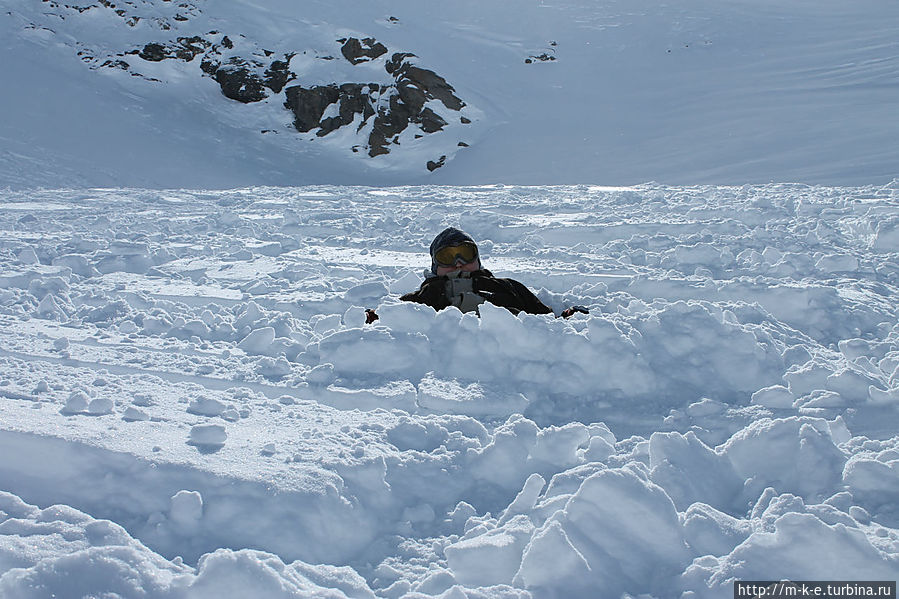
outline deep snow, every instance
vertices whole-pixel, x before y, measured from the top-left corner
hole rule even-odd
[[[0,207],[0,597],[626,597],[730,597],[732,580],[807,579],[895,580],[899,571],[899,184],[885,186],[827,187],[784,185],[729,187],[341,187],[253,188],[224,191],[87,189],[5,192]],[[483,307],[481,317],[401,303],[397,296],[418,286],[432,235],[452,223],[479,239],[486,268],[523,281],[557,312],[576,302],[592,311],[566,320]],[[364,326],[363,307],[377,307],[381,321]]]

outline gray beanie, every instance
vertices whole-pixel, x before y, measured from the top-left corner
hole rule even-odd
[[[448,227],[435,237],[430,246],[430,254],[432,259],[431,272],[436,276],[437,268],[437,264],[435,258],[435,254],[443,248],[464,243],[470,243],[477,247],[476,243],[472,237],[466,233],[454,227]],[[480,257],[478,254],[478,266],[481,267],[480,261]]]

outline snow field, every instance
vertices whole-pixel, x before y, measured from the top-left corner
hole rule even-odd
[[[0,595],[163,597],[585,597],[590,596],[717,597],[730,592],[733,579],[893,579],[899,568],[899,439],[895,436],[899,398],[899,250],[895,243],[897,186],[854,188],[788,186],[671,188],[649,185],[624,189],[578,187],[258,188],[227,192],[70,190],[7,193],[0,208],[0,455],[0,547]],[[482,306],[480,317],[399,302],[398,295],[419,285],[431,236],[449,224],[462,226],[479,240],[487,269],[523,281],[557,312],[576,302],[592,309],[567,321]],[[363,325],[363,307],[375,307],[382,319]]]
[[[899,126],[894,107],[899,58],[894,45],[899,6],[886,0],[787,2],[684,0],[675,4],[646,0],[560,0],[552,4],[520,3],[513,14],[502,1],[426,4],[412,0],[319,3],[303,8],[291,0],[222,3],[146,0],[116,7],[94,0],[75,5],[19,0],[0,15],[1,78],[19,82],[19,94],[3,99],[10,118],[0,122],[0,185],[18,188],[71,186],[225,188],[254,185],[357,184],[476,184],[499,181],[522,184],[608,183],[618,185],[657,181],[673,184],[793,181],[834,185],[886,183],[897,175]],[[447,122],[435,133],[411,126],[391,140],[389,154],[370,159],[366,150],[372,119],[355,121],[322,137],[298,132],[284,103],[290,86],[394,84],[385,67],[395,53],[413,53],[420,66],[442,76],[465,104],[461,114],[432,101],[428,106]],[[233,58],[263,66],[286,60],[295,76],[284,89],[248,106],[225,97],[216,81],[201,71],[204,53],[191,60],[143,60],[138,54],[150,43],[175,48],[197,36],[220,47],[223,61]],[[354,66],[341,55],[342,40],[374,38],[388,49],[383,56]],[[895,248],[895,227],[881,231],[881,243]],[[430,173],[425,164],[446,158],[444,166]],[[845,268],[848,263],[824,263],[823,268]],[[339,108],[332,103],[324,114],[333,117]],[[50,78],[57,94],[46,94]],[[691,259],[705,261],[696,248]]]

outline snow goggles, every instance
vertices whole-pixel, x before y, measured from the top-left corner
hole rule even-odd
[[[444,247],[435,253],[434,259],[437,264],[443,266],[454,266],[459,259],[466,264],[473,262],[478,256],[478,250],[476,245],[467,242],[461,244]]]

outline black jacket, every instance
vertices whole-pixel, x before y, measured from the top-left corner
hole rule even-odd
[[[553,310],[544,304],[523,284],[515,280],[507,278],[496,278],[489,270],[482,269],[471,273],[473,291],[494,305],[506,308],[513,314],[517,314],[521,311],[533,314],[551,314]],[[450,302],[445,291],[448,278],[444,276],[435,276],[425,280],[417,291],[405,294],[400,299],[404,301],[409,301],[428,305],[439,311],[449,306]]]

